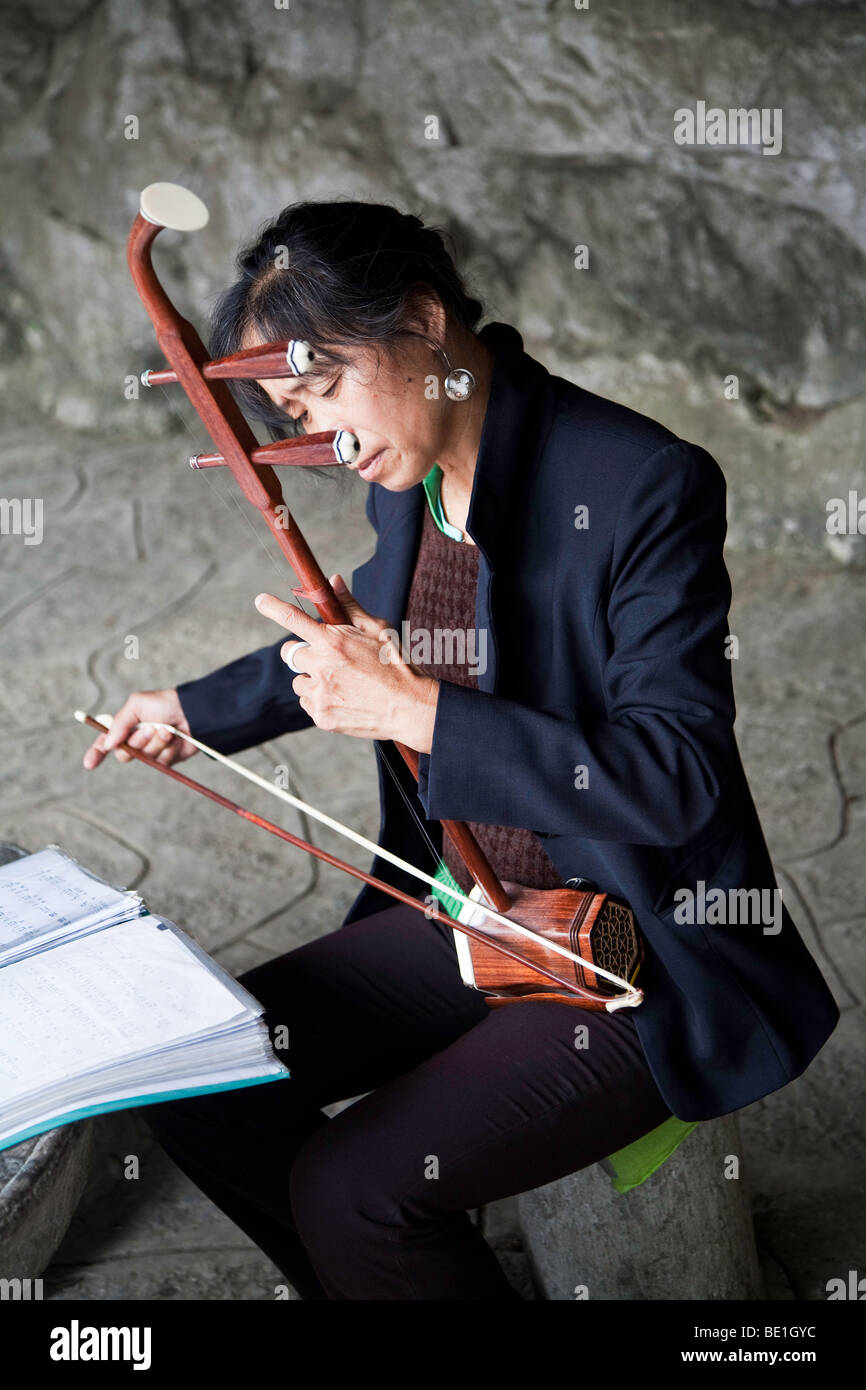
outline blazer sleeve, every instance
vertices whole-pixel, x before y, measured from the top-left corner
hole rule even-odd
[[[286,632],[275,643],[258,649],[200,678],[181,683],[177,688],[179,699],[193,735],[220,752],[228,754],[250,747],[285,733],[312,726],[314,722],[301,707],[292,688],[293,673],[280,658],[280,649],[292,635]],[[365,505],[367,518],[378,532],[378,519],[375,507],[375,484],[370,484]]]
[[[176,690],[193,735],[222,753],[231,754],[291,731],[310,726],[313,722],[301,707],[292,687],[293,673],[280,658],[280,649],[292,635],[285,631],[276,643],[258,649],[227,664],[200,678],[181,683]]]
[[[680,439],[661,448],[641,463],[627,486],[613,533],[605,615],[602,600],[594,631],[606,620],[604,686],[607,718],[591,724],[550,715],[501,696],[446,682],[441,682],[431,752],[421,756],[419,792],[427,817],[512,825],[543,832],[630,843],[677,846],[686,843],[714,813],[735,760],[733,736],[735,709],[730,662],[726,650],[731,586],[723,558],[726,524],[724,475],[710,453]],[[575,772],[585,766],[587,785],[577,788]]]

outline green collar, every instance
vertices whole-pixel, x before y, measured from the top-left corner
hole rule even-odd
[[[441,499],[441,489],[442,471],[437,463],[423,479],[422,483],[433,518],[437,526],[445,535],[454,540],[462,542],[464,538],[463,532],[450,524],[444,516]]]

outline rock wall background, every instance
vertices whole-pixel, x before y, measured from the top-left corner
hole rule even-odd
[[[463,259],[492,316],[515,322],[531,350],[555,370],[645,410],[716,450],[735,487],[731,542],[825,550],[824,499],[864,480],[862,395],[866,357],[866,129],[862,104],[863,5],[788,0],[665,0],[649,5],[595,3],[580,11],[568,0],[401,0],[388,6],[364,0],[237,0],[230,5],[187,0],[26,1],[3,5],[0,172],[3,295],[0,388],[17,407],[46,414],[65,429],[111,429],[136,438],[170,428],[165,400],[125,401],[123,379],[155,360],[148,323],[130,285],[123,249],[140,188],[157,178],[189,182],[211,207],[211,225],[193,241],[163,233],[157,256],[175,296],[196,319],[229,277],[236,245],[290,200],[338,195],[392,201],[456,232]],[[674,112],[701,99],[709,105],[782,108],[784,141],[778,156],[745,147],[680,146],[674,142]],[[849,537],[833,546],[840,560],[861,559],[859,541]],[[727,375],[739,377],[740,400],[723,399]],[[577,244],[589,247],[589,270],[573,267]]]

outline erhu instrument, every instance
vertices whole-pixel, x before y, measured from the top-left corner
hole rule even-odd
[[[644,992],[633,984],[644,958],[644,947],[630,907],[591,886],[539,890],[501,883],[468,826],[461,822],[441,822],[476,884],[469,896],[448,886],[444,891],[463,905],[458,918],[449,916],[438,902],[416,898],[242,808],[220,794],[124,743],[118,747],[270,832],[453,929],[463,981],[483,992],[490,1007],[524,999],[552,1000],[585,1008],[610,1011],[640,1004]],[[233,379],[280,379],[304,374],[314,357],[310,344],[296,340],[273,342],[212,360],[196,329],[175,308],[156,276],[151,259],[152,243],[163,228],[187,233],[201,230],[210,219],[206,206],[194,193],[174,183],[154,183],[144,189],[128,241],[127,257],[134,284],[152,323],[167,366],[141,374],[144,385],[181,385],[210,437],[215,451],[190,458],[192,468],[228,467],[248,501],[259,511],[301,584],[291,592],[311,602],[323,623],[349,623],[349,618],[287,508],[275,470],[276,466],[345,466],[359,458],[360,442],[349,427],[260,445],[226,384]],[[162,725],[234,770],[428,884],[440,887],[439,881],[174,727]],[[417,752],[397,743],[398,751],[418,781]],[[109,727],[78,710],[75,717],[101,731]]]

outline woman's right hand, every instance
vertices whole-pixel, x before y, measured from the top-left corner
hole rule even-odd
[[[187,759],[198,751],[194,746],[167,731],[150,727],[136,728],[137,723],[152,720],[169,724],[187,733],[191,732],[175,689],[133,692],[114,717],[109,731],[97,737],[84,755],[83,764],[86,769],[96,768],[113,748],[119,762],[132,762],[131,755],[115,746],[124,742],[155,757],[159,763],[168,765]]]

